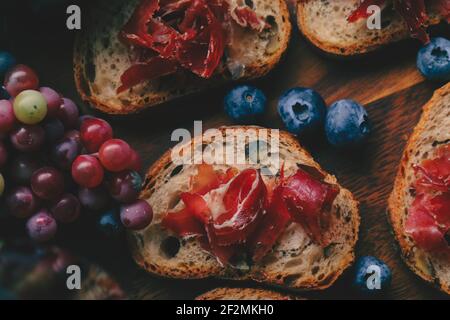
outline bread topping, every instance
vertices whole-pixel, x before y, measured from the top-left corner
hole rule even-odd
[[[426,11],[425,0],[393,0],[393,5],[395,9],[405,21],[409,29],[411,36],[417,38],[423,42],[428,43],[430,39],[426,31],[428,17]],[[362,18],[366,18],[370,15],[367,11],[368,7],[372,5],[382,6],[388,0],[363,0],[357,9],[351,13],[347,20],[350,22],[354,22]],[[448,20],[450,17],[450,0],[432,0],[431,3],[439,9],[440,13]]]
[[[135,62],[121,77],[122,85],[117,89],[118,93],[122,92],[139,83],[176,72],[180,68],[184,68],[203,78],[211,78],[221,62],[225,52],[225,48],[229,40],[230,25],[231,20],[243,27],[261,32],[270,26],[247,5],[231,8],[227,0],[142,0],[127,23],[122,29],[119,36],[123,43],[131,46],[147,50],[144,59]]]
[[[324,177],[318,170],[310,167],[300,167],[296,173],[290,177],[285,179],[282,174],[274,190],[268,190],[258,170],[254,169],[245,169],[237,175],[235,169],[229,169],[227,173],[215,172],[210,165],[203,164],[199,166],[198,174],[192,178],[190,192],[181,194],[180,197],[185,207],[177,212],[168,213],[162,221],[162,226],[180,237],[195,236],[199,238],[203,247],[214,255],[222,264],[226,264],[235,254],[245,252],[251,256],[254,262],[262,259],[272,248],[290,223],[300,223],[313,242],[326,246],[327,242],[323,235],[329,227],[331,206],[340,190],[336,185],[329,184],[323,181]]]
[[[446,235],[450,230],[450,145],[448,144],[438,148],[433,159],[424,160],[421,164],[414,166],[415,175],[416,179],[412,187],[414,198],[411,206],[408,211],[408,216],[405,225],[405,230],[412,238],[417,246],[427,251],[450,252],[450,245]]]

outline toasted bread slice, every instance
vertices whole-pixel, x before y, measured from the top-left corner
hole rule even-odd
[[[243,261],[236,267],[224,267],[212,256],[201,248],[197,239],[179,240],[161,226],[161,221],[168,211],[181,209],[179,194],[184,191],[188,191],[191,177],[197,173],[197,165],[176,165],[171,160],[170,150],[151,167],[147,175],[142,196],[152,205],[154,212],[153,223],[143,231],[130,233],[130,241],[134,258],[139,265],[151,273],[165,277],[188,279],[198,279],[212,277],[232,279],[249,279],[273,285],[299,289],[323,289],[331,286],[342,273],[354,260],[354,247],[358,237],[359,221],[358,203],[347,189],[341,187],[338,195],[333,204],[331,214],[333,227],[329,231],[333,242],[325,248],[313,243],[299,224],[292,223],[285,231],[271,252],[255,265]],[[296,172],[299,165],[307,165],[315,168],[326,176],[325,181],[336,184],[336,178],[325,172],[299,144],[295,137],[281,130],[279,134],[279,151],[280,163],[283,163],[285,176],[289,176]],[[258,138],[246,140],[248,144],[258,140],[270,144],[271,134],[264,140],[259,134],[263,128],[250,126],[242,127],[219,127],[222,135],[237,137],[249,136],[245,130],[251,129],[258,132]],[[240,170],[247,168],[266,169],[271,170],[273,176],[262,176],[266,184],[274,183],[279,172],[268,159],[262,158],[257,164],[233,166]],[[202,138],[201,134],[184,146],[187,150],[196,145],[203,148],[214,142],[213,136],[206,132]],[[213,165],[214,169],[224,171],[230,167],[226,165]]]
[[[383,46],[409,37],[409,31],[403,19],[395,12],[385,5],[381,15],[382,23],[382,28],[379,30],[369,30],[365,19],[350,23],[346,20],[350,15],[360,4],[360,0],[340,0],[334,1],[312,0],[299,0],[297,6],[297,21],[299,28],[305,37],[315,46],[329,54],[343,56],[354,56],[364,54],[375,50]],[[428,24],[437,24],[443,19],[438,10],[428,5],[428,13],[429,19]]]
[[[434,150],[439,144],[446,143],[450,143],[450,83],[436,91],[432,98],[423,108],[423,114],[420,120],[406,146],[396,178],[393,191],[389,198],[388,209],[390,218],[396,238],[400,246],[403,258],[407,265],[418,275],[425,280],[436,285],[445,292],[450,294],[450,256],[429,253],[421,249],[416,246],[410,236],[405,233],[404,225],[407,217],[408,211],[413,199],[409,191],[411,184],[415,178],[414,172],[412,166],[420,163],[429,156],[433,154]]]
[[[243,288],[216,288],[201,295],[196,298],[196,300],[300,300],[302,299],[291,296],[268,290],[261,289]]]
[[[101,0],[96,2],[94,6],[90,11],[90,17],[83,28],[84,32],[77,38],[74,51],[74,74],[77,88],[82,98],[96,108],[104,112],[114,114],[125,114],[138,112],[145,108],[217,86],[231,80],[241,80],[261,77],[268,73],[277,63],[287,48],[291,32],[291,25],[287,6],[283,0],[252,0],[255,12],[266,19],[272,28],[260,33],[240,27],[233,22],[230,43],[226,50],[226,60],[219,69],[226,70],[208,79],[203,79],[187,71],[179,71],[175,75],[167,76],[136,86],[120,94],[115,93],[120,84],[120,77],[132,64],[127,46],[120,42],[118,38],[119,31],[128,20],[140,0]],[[236,5],[237,0],[230,1]]]

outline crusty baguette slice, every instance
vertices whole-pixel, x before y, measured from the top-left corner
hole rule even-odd
[[[147,175],[142,196],[153,206],[154,216],[152,224],[144,231],[130,233],[130,241],[133,254],[137,263],[151,273],[165,277],[191,279],[214,277],[232,279],[249,279],[273,285],[291,288],[315,290],[330,287],[354,259],[354,247],[358,237],[359,221],[358,203],[350,192],[342,186],[334,203],[331,215],[333,228],[329,231],[332,236],[332,243],[324,249],[313,243],[299,224],[291,224],[286,230],[271,252],[257,264],[250,265],[245,262],[234,268],[221,266],[216,259],[202,249],[198,241],[194,239],[180,241],[169,232],[161,227],[160,222],[168,211],[181,209],[179,197],[180,192],[188,191],[190,178],[197,173],[197,166],[193,165],[178,166],[171,162],[171,152],[170,150],[151,167]],[[337,183],[336,178],[324,172],[308,153],[299,144],[295,137],[280,130],[279,139],[279,147],[280,162],[284,164],[285,175],[289,176],[296,172],[299,165],[307,165],[316,168],[324,174],[327,182]],[[251,129],[259,131],[264,128],[247,126],[249,127],[224,127],[218,128],[223,135],[227,130],[227,139],[230,129],[234,137],[247,136],[244,130]],[[188,149],[195,145],[207,146],[213,142],[212,136],[205,133],[203,137],[199,135],[184,146]],[[241,170],[250,167],[259,169],[266,168],[277,174],[269,159],[262,158],[257,165],[246,165],[234,166]],[[262,176],[267,184],[274,183],[274,176]],[[230,166],[222,165],[214,165],[214,170],[226,170]],[[270,134],[264,142],[270,143]],[[257,140],[247,139],[247,144]]]
[[[414,180],[414,174],[412,166],[419,163],[433,153],[439,143],[450,143],[450,82],[447,85],[436,91],[432,98],[424,107],[422,116],[407,144],[404,152],[396,178],[393,191],[390,196],[388,205],[388,209],[390,218],[396,238],[400,245],[403,258],[407,265],[418,275],[425,280],[436,285],[445,292],[450,294],[450,256],[431,254],[426,252],[415,246],[413,240],[404,232],[404,224],[406,220],[409,207],[413,200],[408,188]]]
[[[261,77],[268,73],[277,63],[287,48],[291,32],[291,25],[287,6],[283,0],[255,0],[251,1],[257,13],[266,19],[272,27],[266,31],[259,33],[239,27],[233,23],[231,43],[227,48],[226,70],[235,69],[233,76],[227,71],[219,74],[208,80],[202,79],[186,71],[179,71],[176,75],[168,76],[136,86],[118,95],[115,90],[120,86],[120,76],[132,65],[127,47],[119,41],[118,36],[120,30],[129,18],[140,0],[101,0],[96,2],[94,7],[90,11],[90,17],[83,28],[83,33],[77,38],[74,51],[74,74],[77,88],[82,98],[96,108],[104,112],[114,114],[125,114],[137,112],[145,108],[220,85],[235,78],[241,80]],[[232,0],[233,4],[238,0]]]
[[[216,288],[201,295],[196,298],[196,300],[301,300],[301,298],[297,298],[293,296],[279,293],[274,291],[266,290],[262,289],[244,288]]]
[[[336,0],[332,1],[316,0],[298,0],[297,9],[297,21],[299,28],[305,37],[314,45],[323,51],[330,54],[342,56],[354,56],[359,55],[373,51],[387,44],[395,42],[409,37],[409,33],[406,25],[402,19],[396,13],[389,9],[383,10],[381,15],[382,21],[382,30],[368,30],[365,18],[353,23],[347,23],[347,17],[359,6],[360,0]],[[443,18],[437,13],[437,9],[429,7],[427,11],[429,15],[429,24],[437,24]]]

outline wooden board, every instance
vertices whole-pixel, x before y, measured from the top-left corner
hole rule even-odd
[[[357,255],[374,255],[384,260],[393,271],[392,288],[384,298],[401,299],[438,299],[446,297],[417,278],[401,261],[386,215],[386,200],[391,190],[394,177],[404,144],[420,116],[422,106],[431,96],[438,85],[426,82],[417,71],[415,65],[416,44],[410,43],[398,46],[381,54],[358,61],[339,61],[322,56],[309,46],[298,34],[294,33],[290,47],[281,64],[265,79],[255,82],[268,95],[269,111],[261,125],[277,128],[283,127],[276,113],[277,98],[286,90],[295,86],[313,87],[322,94],[328,103],[343,98],[353,98],[366,106],[373,124],[373,135],[365,148],[352,152],[334,150],[322,136],[309,140],[301,141],[319,163],[328,171],[336,175],[342,185],[351,190],[360,202],[362,219],[360,237],[357,247]],[[177,128],[192,129],[194,120],[203,120],[204,129],[231,124],[222,110],[222,100],[228,87],[219,89],[129,117],[106,117],[113,127],[117,136],[125,139],[138,149],[144,160],[145,166],[149,166],[168,148],[174,144],[170,140],[170,133]],[[84,112],[93,112],[81,103],[74,87],[71,66],[71,53],[73,33],[51,24],[43,26],[30,32],[30,27],[16,21],[14,27],[14,38],[10,37],[5,47],[13,51],[21,62],[28,64],[35,68],[41,76],[42,83],[56,88],[79,103]],[[132,298],[159,299],[189,299],[207,290],[218,286],[239,284],[219,280],[185,281],[158,279],[146,274],[135,266],[126,251],[112,252],[102,263],[115,274]],[[310,297],[331,299],[360,298],[350,288],[352,274],[348,271],[333,287],[325,291],[301,295]],[[254,282],[240,285],[255,286]]]

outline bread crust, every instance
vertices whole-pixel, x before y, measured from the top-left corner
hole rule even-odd
[[[395,237],[401,250],[401,254],[402,258],[409,268],[420,277],[426,281],[436,286],[445,293],[450,294],[450,286],[446,285],[439,281],[431,275],[424,272],[422,268],[414,260],[414,244],[404,232],[404,228],[402,223],[403,219],[407,213],[407,208],[405,208],[405,190],[409,188],[405,179],[407,170],[411,170],[409,162],[409,156],[413,153],[416,148],[416,144],[421,135],[426,129],[426,124],[428,123],[431,111],[442,98],[450,93],[450,82],[448,84],[436,91],[430,101],[424,106],[422,115],[418,123],[409,139],[405,148],[395,180],[392,192],[388,200],[388,216],[394,232]],[[450,128],[443,128],[443,130],[448,129]]]
[[[94,94],[90,89],[92,84],[87,75],[86,67],[83,63],[83,58],[86,54],[88,45],[86,40],[82,35],[78,35],[75,40],[73,60],[74,79],[77,90],[83,100],[99,111],[110,114],[128,114],[137,113],[149,107],[154,106],[190,95],[198,93],[209,88],[217,87],[232,80],[218,79],[213,78],[207,81],[203,82],[204,87],[199,87],[189,91],[183,92],[183,94],[174,94],[168,97],[161,95],[154,98],[144,104],[133,102],[114,106]],[[238,81],[250,80],[263,77],[269,73],[278,63],[287,49],[292,31],[289,13],[287,5],[284,0],[272,0],[278,2],[280,9],[279,13],[282,23],[280,32],[282,41],[276,51],[269,56],[268,60],[263,63],[257,62],[246,66],[245,76]]]
[[[288,295],[273,291],[261,289],[247,288],[216,288],[201,295],[195,298],[195,300],[304,300],[304,299]]]
[[[233,280],[252,280],[257,282],[266,283],[274,286],[287,287],[298,290],[321,290],[330,287],[339,277],[352,263],[355,259],[354,248],[357,242],[360,222],[358,203],[350,191],[340,186],[343,197],[348,200],[348,204],[351,209],[351,237],[348,244],[353,250],[339,260],[339,265],[334,272],[319,280],[313,278],[299,286],[292,284],[286,284],[285,279],[289,277],[288,273],[267,272],[263,267],[254,266],[250,273],[244,274],[230,268],[225,268],[216,263],[206,266],[201,265],[182,270],[156,264],[149,261],[150,257],[145,257],[144,244],[139,244],[135,237],[129,237],[132,254],[138,265],[152,274],[162,277],[185,279],[203,279],[212,277]],[[143,190],[141,196],[142,199],[149,199],[152,194],[152,188],[159,175],[171,162],[171,150],[168,150],[163,156],[150,167],[146,176]],[[331,179],[334,183],[338,183],[335,178],[327,173],[314,161],[309,153],[304,149],[300,145],[294,136],[284,131],[280,131],[280,141],[285,141],[292,148],[298,148],[294,152],[301,152],[309,159],[307,164],[314,167]],[[262,129],[261,127],[249,126],[237,126],[233,127],[222,127],[218,129],[223,132],[228,129],[247,129],[251,128]]]
[[[369,53],[377,50],[387,45],[403,40],[408,39],[409,33],[406,25],[403,29],[396,32],[384,33],[375,40],[369,38],[359,39],[358,44],[354,44],[348,45],[344,43],[337,44],[327,40],[328,39],[321,39],[313,34],[312,30],[306,20],[307,16],[305,8],[308,4],[304,1],[299,1],[297,5],[296,15],[298,28],[305,38],[316,47],[322,51],[332,56],[349,57],[355,57],[364,56]],[[435,25],[441,21],[437,18],[433,18],[428,21],[428,25]],[[311,1],[319,1],[317,0],[308,0]]]

